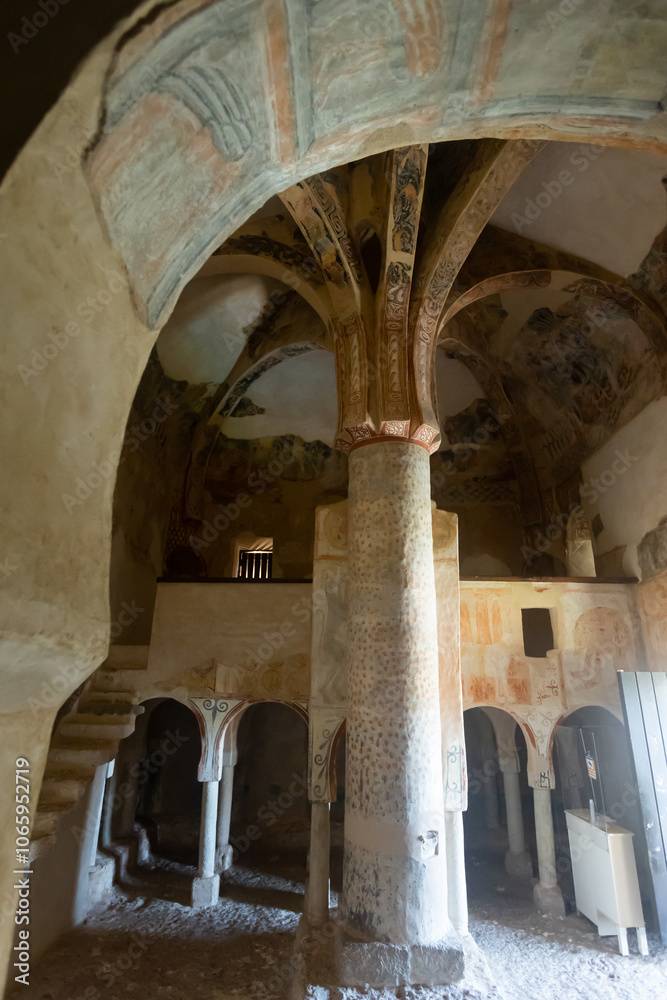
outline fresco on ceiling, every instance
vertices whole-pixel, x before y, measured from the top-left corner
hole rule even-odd
[[[667,224],[656,237],[638,272],[632,276],[633,283],[637,286],[646,290],[658,303],[661,307],[663,312],[667,315]],[[667,191],[667,176],[662,183]]]
[[[576,296],[556,312],[546,306],[534,311],[520,329],[507,352],[498,359],[498,367],[507,390],[522,413],[530,414],[532,427],[527,427],[537,467],[544,483],[550,474],[555,484],[567,477],[582,460],[603,443],[618,424],[627,422],[662,391],[660,372],[644,335],[637,326],[615,307]]]
[[[446,417],[442,422],[443,446],[431,459],[431,476],[432,496],[440,508],[487,502],[516,503],[517,493],[514,467],[508,452],[501,425],[489,400],[478,397],[456,415]]]
[[[320,441],[306,442],[294,435],[269,438],[247,439],[232,439],[220,434],[212,451],[207,468],[206,487],[218,502],[229,502],[241,491],[256,495],[268,493],[279,502],[286,483],[316,482],[323,493],[347,494],[347,457]]]

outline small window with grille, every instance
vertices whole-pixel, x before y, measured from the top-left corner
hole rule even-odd
[[[272,574],[272,551],[261,550],[257,551],[241,549],[239,555],[237,577],[248,580],[255,580],[270,579]]]

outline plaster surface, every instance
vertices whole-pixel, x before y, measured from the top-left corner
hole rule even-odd
[[[605,142],[664,149],[664,11],[658,2],[640,5],[652,31],[634,31],[639,4],[631,4],[620,17],[625,57],[619,61],[616,11],[602,11],[594,26],[579,9],[555,37],[546,16],[548,5],[533,5],[525,23],[518,8],[501,7],[489,23],[463,4],[447,17],[440,3],[429,3],[416,23],[400,8],[387,20],[383,6],[372,7],[377,20],[352,0],[332,8],[300,4],[286,19],[279,5],[185,2],[163,8],[148,1],[92,52],[17,159],[3,183],[2,272],[11,291],[5,306],[6,335],[1,342],[3,433],[0,543],[3,565],[1,616],[5,743],[2,773],[10,778],[16,757],[31,746],[37,795],[53,712],[26,709],[34,689],[59,683],[53,709],[105,658],[110,632],[108,573],[111,549],[113,485],[131,402],[157,334],[186,282],[214,248],[268,198],[313,172],[403,144],[474,136],[596,138]],[[9,871],[13,849],[11,825],[2,825],[3,871]],[[586,56],[591,30],[599,46],[593,61]],[[193,76],[205,80],[203,92],[192,86]],[[63,497],[81,493],[69,509]],[[3,933],[2,956],[7,956],[9,937]]]
[[[342,900],[343,921],[352,932],[407,949],[417,944],[436,948],[448,932],[444,838],[444,809],[438,681],[438,648],[428,454],[421,446],[408,442],[396,441],[363,445],[350,454],[350,494],[348,503],[349,645],[344,886]]]

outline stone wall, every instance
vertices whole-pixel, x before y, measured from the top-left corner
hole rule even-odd
[[[582,464],[581,499],[592,525],[595,539],[595,555],[599,573],[617,574],[621,571],[631,575],[653,575],[655,571],[654,555],[661,559],[657,552],[658,536],[654,534],[660,522],[667,514],[667,443],[663,432],[667,415],[667,396],[650,404],[631,421],[614,434],[610,440]]]
[[[521,724],[529,751],[529,770],[536,781],[544,771],[555,781],[550,756],[554,727],[568,714],[587,705],[598,705],[622,717],[615,671],[645,669],[634,584],[594,582],[462,581],[460,587],[461,664],[463,707],[489,706],[505,709]],[[316,587],[303,583],[159,583],[148,669],[142,681],[142,697],[169,695],[185,702],[189,696],[214,692],[247,701],[307,702],[309,697],[312,654],[319,673],[311,708],[325,729],[331,720],[345,718],[346,674],[345,586],[342,572],[335,586],[324,586],[316,564]],[[521,611],[525,609],[549,609],[555,645],[543,658],[525,655]],[[324,557],[328,574],[336,573],[336,537],[325,546],[335,558]],[[446,604],[452,602],[443,588],[439,613],[443,622],[440,635],[446,635]],[[318,640],[311,651],[311,617],[315,605]],[[441,670],[451,677],[452,657],[441,657]],[[319,650],[326,648],[324,660]]]
[[[167,695],[183,700],[192,695],[216,693],[244,699],[306,701],[308,697],[310,658],[310,625],[312,606],[312,588],[310,584],[273,582],[211,583],[159,583],[148,663],[141,693],[144,697]]]

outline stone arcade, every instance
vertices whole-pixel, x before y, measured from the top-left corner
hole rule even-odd
[[[585,809],[601,784],[608,816],[632,832],[652,955],[629,960],[595,939],[632,995],[655,995],[667,971],[656,923],[657,900],[619,695],[617,671],[662,673],[667,616],[667,221],[666,12],[658,1],[638,5],[463,4],[460,0],[178,1],[140,4],[112,30],[100,20],[99,40],[33,130],[4,178],[0,248],[5,295],[0,562],[3,817],[0,823],[0,943],[8,990],[58,998],[141,996],[287,998],[530,997],[530,963],[562,962],[536,995],[606,998],[593,959],[562,957],[592,926],[576,913],[564,810]],[[504,902],[526,930],[526,963],[502,964],[512,923]],[[29,807],[14,811],[14,777],[29,789]],[[29,896],[30,933],[21,935],[14,915]]]

